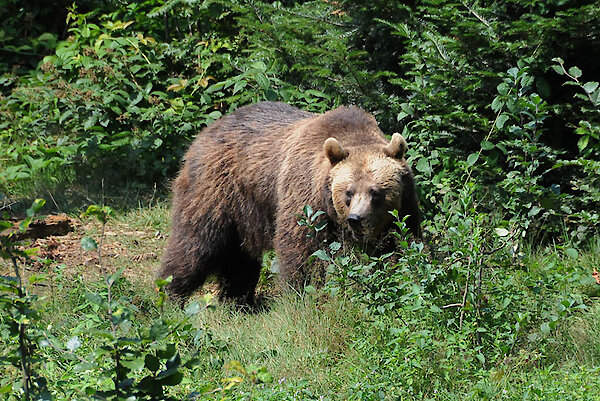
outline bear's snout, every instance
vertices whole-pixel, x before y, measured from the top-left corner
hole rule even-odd
[[[348,215],[346,220],[350,229],[350,231],[354,239],[361,242],[365,240],[369,235],[369,231],[365,224],[365,217],[360,215],[356,213],[352,213]]]
[[[357,214],[349,214],[347,218],[347,221],[350,227],[353,231],[360,231],[360,229],[362,225],[363,218]]]

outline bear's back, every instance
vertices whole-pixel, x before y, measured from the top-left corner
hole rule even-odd
[[[304,111],[284,103],[276,102],[267,101],[241,107],[230,114],[222,118],[211,125],[205,131],[204,135],[214,136],[221,139],[225,136],[235,136],[237,140],[243,142],[250,141],[254,144],[256,140],[255,136],[259,135],[263,138],[271,134],[279,135],[280,130],[291,126],[295,123],[301,120],[308,119],[315,116],[315,114]]]

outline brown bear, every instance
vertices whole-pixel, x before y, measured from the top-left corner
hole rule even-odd
[[[182,301],[203,284],[209,275],[216,275],[221,289],[221,296],[238,303],[252,305],[260,271],[263,252],[274,248],[279,260],[283,279],[297,286],[306,278],[309,258],[322,244],[323,237],[308,236],[308,228],[297,224],[304,205],[324,211],[328,224],[323,232],[331,239],[346,240],[343,233],[349,233],[355,241],[371,245],[394,221],[389,211],[396,209],[402,217],[408,215],[407,223],[413,235],[420,237],[420,221],[417,197],[412,172],[405,160],[406,140],[399,134],[394,134],[390,142],[384,137],[373,116],[355,107],[340,107],[322,114],[309,113],[283,103],[262,102],[243,107],[211,124],[198,135],[185,156],[185,162],[173,186],[172,230],[163,259],[159,277],[173,276],[167,288],[170,294]]]

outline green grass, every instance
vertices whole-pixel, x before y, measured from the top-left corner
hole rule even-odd
[[[459,311],[432,312],[427,308],[415,311],[401,305],[394,313],[379,317],[367,311],[352,293],[333,297],[322,291],[299,294],[291,292],[273,296],[268,279],[260,291],[269,298],[266,311],[250,314],[214,301],[191,318],[188,325],[175,330],[172,337],[184,359],[197,356],[200,361],[170,393],[180,400],[192,392],[207,388],[214,390],[224,385],[223,379],[241,374],[227,367],[235,360],[248,369],[264,367],[274,379],[271,383],[254,384],[249,376],[228,391],[214,391],[205,399],[219,399],[226,395],[234,399],[280,400],[321,399],[335,400],[424,399],[447,400],[600,400],[600,306],[597,285],[591,276],[592,269],[600,266],[600,240],[587,249],[580,249],[576,259],[554,247],[528,252],[514,265],[499,264],[491,269],[484,291],[489,294],[489,302],[499,302],[506,297],[514,299],[505,312],[484,339],[486,363],[482,364],[476,359],[474,332],[450,330],[447,321]],[[113,289],[116,299],[125,297],[137,309],[127,335],[135,337],[162,317],[171,322],[184,319],[185,313],[170,302],[159,308],[153,282],[168,230],[169,210],[166,201],[154,201],[136,208],[123,209],[110,220],[106,228],[104,265],[110,274],[124,267],[123,276]],[[44,286],[28,284],[30,291],[40,296],[36,304],[43,318],[38,326],[57,337],[63,344],[76,335],[83,343],[75,353],[84,359],[103,344],[94,331],[110,326],[101,311],[87,300],[85,293],[104,293],[106,289],[96,261],[78,264],[51,263],[40,271],[25,270],[25,276],[45,275]],[[56,399],[82,397],[85,386],[110,387],[110,379],[96,374],[86,374],[85,379],[64,352],[46,346],[38,351],[43,360],[38,371],[47,378]],[[510,352],[505,356],[495,348],[494,341],[501,345],[514,330],[517,313],[527,313]],[[91,235],[98,238],[101,226],[91,218],[83,218],[75,236]],[[19,370],[3,365],[0,376],[18,379]],[[540,331],[540,326],[555,315],[557,324],[548,332]],[[563,312],[564,302],[581,298],[581,306]],[[463,284],[442,282],[443,288],[461,290]],[[200,292],[193,299],[205,305],[205,299]],[[429,333],[424,338],[415,334],[422,331]],[[9,272],[10,268],[5,262],[1,270]]]

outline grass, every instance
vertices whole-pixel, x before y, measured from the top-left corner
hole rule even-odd
[[[270,297],[268,310],[253,314],[243,313],[230,306],[212,302],[172,335],[184,359],[198,355],[199,362],[171,392],[178,400],[205,387],[214,390],[225,385],[223,379],[241,375],[239,371],[227,368],[235,360],[248,370],[263,368],[274,378],[270,383],[253,383],[249,377],[229,390],[217,391],[204,398],[217,399],[226,396],[236,399],[287,400],[313,399],[342,400],[416,399],[457,400],[559,400],[600,399],[600,308],[598,286],[590,275],[600,264],[600,240],[587,249],[579,249],[577,258],[567,256],[557,247],[527,252],[516,266],[496,266],[488,279],[490,298],[495,303],[500,295],[514,300],[512,314],[499,315],[496,333],[489,333],[489,361],[481,365],[474,356],[473,333],[451,331],[446,324],[455,312],[433,313],[428,309],[415,311],[403,306],[387,317],[376,317],[348,295],[332,297],[321,291],[299,294],[291,292],[272,297],[268,279],[260,291]],[[126,297],[137,309],[128,335],[140,333],[162,318],[175,322],[185,317],[185,313],[172,303],[157,307],[153,281],[168,230],[169,204],[160,199],[117,211],[106,227],[104,262],[109,273],[125,268],[123,276],[114,289],[116,297]],[[101,311],[87,300],[85,293],[101,293],[106,290],[96,260],[80,251],[79,256],[60,263],[51,263],[37,271],[25,270],[25,276],[44,275],[46,279],[43,285],[27,285],[40,296],[36,304],[42,315],[40,327],[55,335],[63,344],[76,335],[82,342],[77,355],[89,355],[100,347],[102,339],[92,333],[108,324]],[[84,380],[64,353],[48,347],[39,349],[43,362],[38,369],[48,380],[57,400],[83,396],[85,385],[97,388],[111,384],[107,376],[88,374]],[[100,228],[96,221],[73,214],[80,224],[71,239],[73,247],[83,235],[99,236]],[[506,341],[503,330],[517,338],[511,352],[506,356],[494,349],[493,341]],[[0,376],[18,379],[19,371],[3,364]],[[515,333],[515,315],[527,313],[522,332]],[[540,332],[540,324],[555,318],[557,324],[548,332]],[[198,294],[193,298],[204,305],[207,299]],[[583,303],[564,306],[571,300],[580,298]],[[415,330],[405,331],[402,318]],[[427,337],[415,335],[424,330],[431,334]],[[1,269],[7,273],[11,269],[5,264]]]

